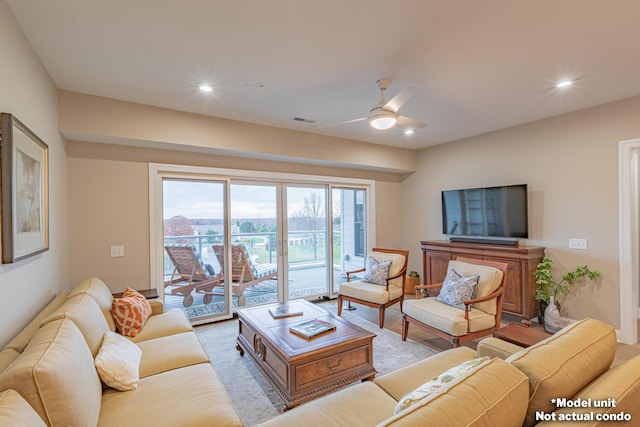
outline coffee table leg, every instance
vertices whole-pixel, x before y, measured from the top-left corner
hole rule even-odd
[[[238,352],[239,350],[240,356],[244,356],[244,351],[240,345],[238,344],[237,343],[236,348]]]

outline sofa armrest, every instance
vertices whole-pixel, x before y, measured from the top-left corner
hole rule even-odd
[[[515,344],[493,337],[489,337],[480,341],[477,346],[477,356],[479,357],[488,356],[492,358],[497,357],[501,359],[506,359],[524,348]]]
[[[164,305],[162,301],[158,299],[154,299],[149,301],[152,309],[151,316],[161,314],[164,312]]]

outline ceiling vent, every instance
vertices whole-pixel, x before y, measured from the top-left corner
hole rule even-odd
[[[304,118],[298,117],[294,117],[293,120],[295,121],[312,124],[316,122],[315,120],[312,120]]]

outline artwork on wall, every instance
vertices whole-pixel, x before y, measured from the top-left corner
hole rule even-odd
[[[48,146],[36,135],[13,115],[8,113],[1,113],[0,130],[0,162],[1,166],[0,187],[0,199],[2,260],[3,264],[13,263],[45,251],[49,249],[48,210]]]

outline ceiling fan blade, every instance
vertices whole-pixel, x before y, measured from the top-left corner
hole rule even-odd
[[[417,90],[419,86],[408,84],[390,100],[382,107],[385,109],[391,110],[394,112],[398,112],[401,107],[410,99]]]
[[[398,124],[414,130],[417,129],[424,127],[426,124],[417,120],[404,116],[398,116],[397,121]]]
[[[323,128],[337,126],[352,123],[362,121],[367,119],[367,117],[361,117],[363,118],[354,119],[340,122],[334,123],[318,126],[319,128]]]

